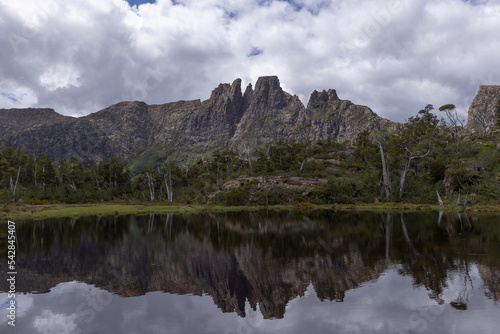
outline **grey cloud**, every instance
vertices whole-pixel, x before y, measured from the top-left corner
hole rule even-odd
[[[247,1],[186,1],[181,5],[173,6],[171,1],[161,0],[151,5],[139,6],[136,12],[120,0],[55,2],[35,30],[26,29],[27,24],[15,4],[1,3],[0,29],[7,32],[0,40],[0,91],[6,94],[25,91],[33,95],[20,100],[19,105],[53,107],[62,114],[85,115],[122,100],[140,99],[156,104],[186,99],[206,99],[220,82],[231,82],[238,76],[253,84],[259,75],[278,75],[284,88],[300,96],[304,103],[314,89],[336,88],[341,98],[369,106],[381,116],[402,122],[429,103],[436,105],[455,103],[464,114],[480,84],[500,84],[500,65],[497,60],[500,44],[497,33],[500,29],[500,1],[487,2],[392,0],[373,2],[365,0],[341,1],[295,1],[293,6],[285,2],[270,1],[263,5]],[[72,67],[78,74],[77,84],[50,90],[41,83],[40,76],[61,65]],[[36,9],[39,2],[26,0],[24,6],[28,11]],[[0,96],[0,107],[12,106],[12,101]],[[248,57],[254,47],[265,51],[257,57]],[[71,8],[83,14],[80,20],[71,13]],[[12,35],[18,38],[12,45]]]

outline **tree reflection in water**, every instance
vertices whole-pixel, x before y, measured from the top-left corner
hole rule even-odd
[[[461,286],[450,305],[458,310],[466,310],[470,294],[481,290],[471,284],[470,265],[475,264],[486,288],[481,291],[496,302],[500,299],[500,229],[495,216],[470,216],[464,213],[397,214],[377,213],[342,213],[325,211],[304,214],[291,212],[271,213],[248,212],[220,214],[160,215],[93,217],[18,223],[18,292],[47,292],[58,283],[76,280],[91,284],[121,296],[138,296],[155,290],[178,294],[210,295],[222,312],[234,312],[245,317],[245,303],[249,302],[254,311],[258,307],[264,318],[283,318],[289,301],[303,295],[311,283],[318,299],[341,302],[346,298],[346,292],[373,280],[389,269],[396,269],[400,275],[411,277],[414,286],[427,288],[430,298],[440,304],[444,303],[443,292],[452,277],[460,276]],[[6,281],[1,281],[0,291],[7,291]],[[4,251],[0,259],[4,268],[7,257]]]

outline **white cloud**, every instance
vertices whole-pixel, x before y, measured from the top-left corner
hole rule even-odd
[[[500,49],[500,0],[466,2],[458,0],[384,0],[375,2],[366,0],[231,1],[227,0],[175,1],[162,0],[132,8],[124,0],[101,0],[64,2],[56,0],[25,0],[21,2],[0,2],[0,28],[5,34],[0,40],[1,54],[0,76],[5,94],[17,94],[20,89],[31,92],[22,105],[53,107],[62,114],[81,115],[96,111],[120,100],[142,99],[149,103],[164,103],[183,99],[208,98],[212,89],[222,82],[230,82],[239,76],[246,83],[255,82],[259,75],[278,75],[284,88],[291,93],[299,95],[305,104],[313,89],[336,88],[341,98],[367,105],[382,116],[401,121],[412,115],[429,103],[439,106],[446,103],[454,103],[465,113],[480,84],[500,84],[500,65],[497,60]],[[0,98],[0,107],[8,107],[12,104],[5,96]],[[261,50],[260,54],[251,57],[252,50]]]
[[[20,108],[29,107],[37,103],[37,97],[35,92],[30,88],[15,84],[11,82],[0,81],[0,108]]]
[[[54,333],[65,334],[76,333],[77,327],[75,320],[77,317],[77,315],[67,315],[55,313],[49,310],[44,310],[41,315],[37,316],[33,319],[33,325],[37,332],[44,334]]]
[[[45,72],[40,76],[40,83],[51,92],[59,88],[65,88],[71,85],[72,86],[79,87],[79,72],[71,65],[62,64],[60,65],[56,65],[52,67]]]

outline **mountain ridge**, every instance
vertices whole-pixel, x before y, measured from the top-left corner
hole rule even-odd
[[[255,147],[281,140],[323,140],[329,137],[335,140],[353,140],[358,133],[366,129],[384,131],[395,130],[400,124],[379,116],[366,106],[357,105],[348,100],[341,100],[334,89],[313,92],[306,107],[299,98],[284,91],[277,76],[259,77],[254,87],[251,83],[242,92],[241,79],[237,79],[230,83],[222,83],[212,91],[209,99],[171,102],[163,104],[149,105],[140,101],[123,101],[88,115],[76,118],[59,114],[50,108],[0,109],[0,129],[3,145],[21,149],[34,155],[47,154],[56,160],[73,157],[86,161],[98,161],[114,158],[125,158],[132,162],[139,157],[150,157],[154,160],[163,160],[171,156],[185,156],[189,154],[201,154],[228,147]]]

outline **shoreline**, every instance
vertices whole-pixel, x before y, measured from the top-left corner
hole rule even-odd
[[[68,217],[73,218],[95,215],[100,216],[137,214],[135,215],[154,214],[171,214],[194,213],[250,211],[260,211],[264,210],[275,211],[288,210],[302,212],[317,210],[323,210],[353,212],[379,212],[396,213],[444,211],[464,211],[477,214],[500,214],[500,205],[476,205],[465,208],[461,206],[399,203],[328,204],[318,205],[306,203],[300,203],[289,205],[255,206],[235,206],[191,204],[164,204],[145,202],[134,203],[118,202],[108,202],[106,203],[78,204],[47,204],[35,205],[21,204],[5,207],[0,211],[0,217],[2,221],[8,219],[19,220],[32,219],[39,220],[43,219]]]

